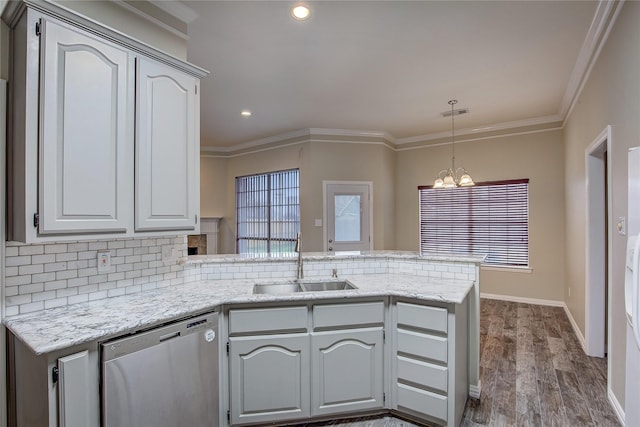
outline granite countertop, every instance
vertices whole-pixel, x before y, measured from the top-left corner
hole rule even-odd
[[[355,251],[333,252],[303,252],[302,258],[309,261],[318,260],[332,260],[339,259],[341,260],[371,258],[388,258],[408,260],[456,261],[480,263],[485,260],[486,255],[471,255],[428,253],[421,253],[413,251],[376,250],[374,251]],[[193,255],[181,260],[182,264],[200,264],[234,262],[242,263],[261,262],[288,262],[296,260],[298,253],[293,252],[288,254],[280,254],[273,256],[262,254],[258,256],[250,254]]]
[[[259,303],[275,303],[287,301],[303,301],[339,298],[344,299],[377,296],[399,296],[413,298],[417,300],[462,303],[473,286],[473,282],[448,279],[434,279],[410,275],[384,274],[367,274],[339,278],[353,283],[359,289],[342,291],[304,292],[281,295],[256,295],[252,293],[254,284],[265,282],[265,280],[215,280],[201,281],[102,300],[65,306],[12,317],[4,320],[5,325],[36,354],[43,354],[92,341],[108,339],[178,319],[214,310],[222,304]],[[269,282],[288,282],[283,279],[277,279]]]

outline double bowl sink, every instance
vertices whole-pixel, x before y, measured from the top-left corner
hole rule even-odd
[[[347,280],[327,280],[325,281],[311,281],[289,282],[261,283],[254,285],[253,294],[257,294],[280,295],[301,292],[340,291],[357,289],[357,287]]]

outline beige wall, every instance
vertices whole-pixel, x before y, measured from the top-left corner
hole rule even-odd
[[[220,252],[231,253],[235,251],[235,177],[244,175],[296,168],[300,168],[301,218],[301,227],[304,251],[321,251],[323,247],[322,227],[315,227],[314,220],[323,218],[323,180],[370,181],[373,185],[374,249],[393,248],[395,244],[394,227],[394,216],[395,212],[394,193],[395,155],[392,150],[381,144],[331,142],[327,141],[317,142],[306,140],[284,147],[231,157],[226,159],[201,157],[201,216],[208,216],[210,212],[216,212],[216,216],[223,216],[220,226]],[[223,182],[215,180],[221,178],[223,169],[226,176]],[[223,206],[216,206],[222,199],[226,199]]]
[[[556,130],[529,134],[456,143],[456,157],[457,165],[466,167],[477,182],[529,178],[530,218],[530,273],[504,270],[497,271],[482,269],[480,292],[524,298],[563,301],[564,255],[563,222],[564,214],[563,161],[564,156],[562,131]],[[442,145],[437,147],[413,149],[397,152],[396,207],[396,248],[402,250],[418,250],[418,185],[431,185],[438,171],[449,165],[451,153],[450,145]]]
[[[625,383],[626,321],[624,313],[624,278],[626,237],[618,235],[613,228],[616,218],[627,215],[627,148],[640,145],[640,52],[636,44],[640,37],[640,2],[626,2],[592,73],[565,127],[566,141],[566,166],[565,171],[566,203],[566,286],[564,298],[573,316],[583,333],[585,329],[585,240],[586,221],[585,214],[586,199],[585,150],[608,125],[612,126],[611,150],[609,154],[612,164],[612,197],[613,207],[610,231],[612,239],[611,293],[609,297],[612,309],[610,327],[611,351],[608,356],[612,372],[610,380],[613,393],[620,404],[625,405]]]
[[[178,36],[171,32],[124,8],[113,1],[96,0],[92,1],[82,0],[74,0],[70,1],[57,1],[63,6],[95,20],[102,24],[117,30],[131,37],[183,60],[186,59],[187,53],[186,39]]]
[[[201,156],[200,161],[200,213],[201,217],[222,217],[226,215],[227,195],[227,159],[213,156]]]

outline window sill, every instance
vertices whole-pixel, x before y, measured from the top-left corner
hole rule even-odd
[[[494,271],[507,272],[524,273],[531,274],[534,270],[530,267],[523,267],[505,266],[483,265],[481,265],[481,270],[486,271]]]

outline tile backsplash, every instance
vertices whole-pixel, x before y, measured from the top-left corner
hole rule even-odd
[[[176,285],[200,279],[200,269],[178,263],[179,259],[187,255],[187,245],[186,236],[164,236],[155,238],[113,239],[25,245],[14,242],[6,242],[5,265],[5,316],[10,316],[60,306],[134,293],[156,288]],[[104,272],[97,272],[97,251],[108,251],[111,258],[111,268]]]
[[[103,299],[201,280],[274,279],[295,279],[297,263],[295,258],[266,260],[250,259],[234,256],[211,256],[199,262],[196,257],[185,262],[188,252],[187,236],[61,242],[29,245],[13,242],[6,242],[4,316],[11,316],[56,307]],[[304,278],[329,277],[335,269],[339,277],[364,274],[380,274],[409,275],[439,279],[478,280],[478,270],[475,262],[422,258],[393,251],[381,252],[380,254],[342,258],[309,255],[304,258]],[[98,271],[98,252],[109,251],[111,266],[107,272]]]

